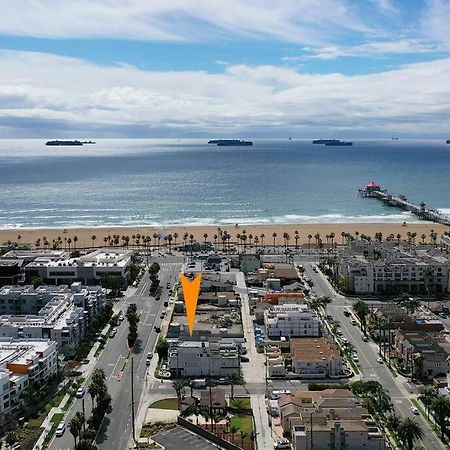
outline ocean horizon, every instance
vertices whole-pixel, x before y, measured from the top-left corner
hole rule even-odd
[[[250,147],[219,147],[207,144],[207,139],[98,139],[91,137],[97,144],[78,147],[45,147],[45,139],[0,140],[0,228],[62,228],[108,226],[230,225],[236,224],[349,223],[419,222],[418,218],[408,212],[387,207],[375,200],[358,197],[358,190],[373,180],[394,194],[404,194],[413,202],[425,202],[428,206],[450,215],[450,189],[448,181],[450,170],[450,146],[442,140],[409,140],[355,139],[353,147],[325,147],[304,139],[253,139],[254,145]]]

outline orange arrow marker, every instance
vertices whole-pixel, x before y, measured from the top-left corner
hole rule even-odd
[[[182,287],[186,311],[186,313],[189,329],[190,335],[192,336],[195,320],[195,315],[197,306],[198,296],[200,291],[200,287],[202,275],[200,272],[192,281],[188,278],[182,273],[180,273],[180,279]]]

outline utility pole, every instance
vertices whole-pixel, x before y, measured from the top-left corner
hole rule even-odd
[[[133,440],[135,444],[136,442],[135,429],[135,421],[134,400],[134,374],[133,357],[131,357],[131,405],[132,425]]]
[[[85,407],[85,403],[84,396],[83,396],[82,400],[82,404],[83,420],[83,433],[86,433],[86,429],[85,426],[86,422]]]

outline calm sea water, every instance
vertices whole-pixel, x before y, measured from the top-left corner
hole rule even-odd
[[[66,227],[70,226],[195,224],[272,223],[414,221],[414,217],[407,213],[385,207],[373,200],[358,198],[357,189],[374,180],[395,193],[404,193],[410,200],[421,201],[450,214],[450,146],[441,141],[354,141],[354,147],[327,147],[300,140],[255,140],[253,147],[218,147],[206,144],[206,140],[98,140],[97,144],[80,147],[46,147],[43,140],[0,140],[0,227]]]

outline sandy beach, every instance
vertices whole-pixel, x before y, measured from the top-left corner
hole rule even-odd
[[[214,234],[219,234],[219,230],[226,231],[232,236],[231,241],[235,241],[237,233],[242,234],[244,229],[247,235],[258,236],[261,244],[261,234],[265,235],[264,241],[266,245],[273,243],[273,233],[277,234],[276,243],[283,244],[283,234],[288,233],[290,237],[289,245],[295,245],[295,231],[298,231],[298,244],[308,243],[308,235],[313,236],[310,242],[314,243],[314,237],[318,233],[325,244],[327,234],[335,233],[335,242],[340,243],[342,239],[340,233],[363,234],[374,237],[375,233],[381,232],[384,238],[392,234],[400,234],[403,240],[407,238],[407,232],[416,233],[416,242],[421,242],[422,233],[426,236],[425,242],[430,242],[430,233],[434,230],[439,238],[445,231],[449,231],[448,227],[436,223],[421,222],[408,224],[396,223],[347,223],[325,224],[277,224],[259,225],[221,226],[170,226],[162,228],[148,227],[106,227],[84,228],[69,228],[65,229],[49,228],[28,229],[22,228],[0,230],[0,244],[8,241],[34,244],[39,237],[42,242],[44,235],[50,244],[59,237],[63,242],[71,237],[72,243],[75,236],[77,237],[77,248],[91,247],[93,243],[92,238],[95,234],[94,247],[102,246],[105,237],[116,235],[130,237],[130,245],[132,235],[150,236],[152,245],[154,241],[153,234],[158,232],[162,235],[178,233],[177,243],[181,242],[185,233],[192,234],[197,241],[204,241],[204,234],[208,235],[207,240],[214,242]]]

